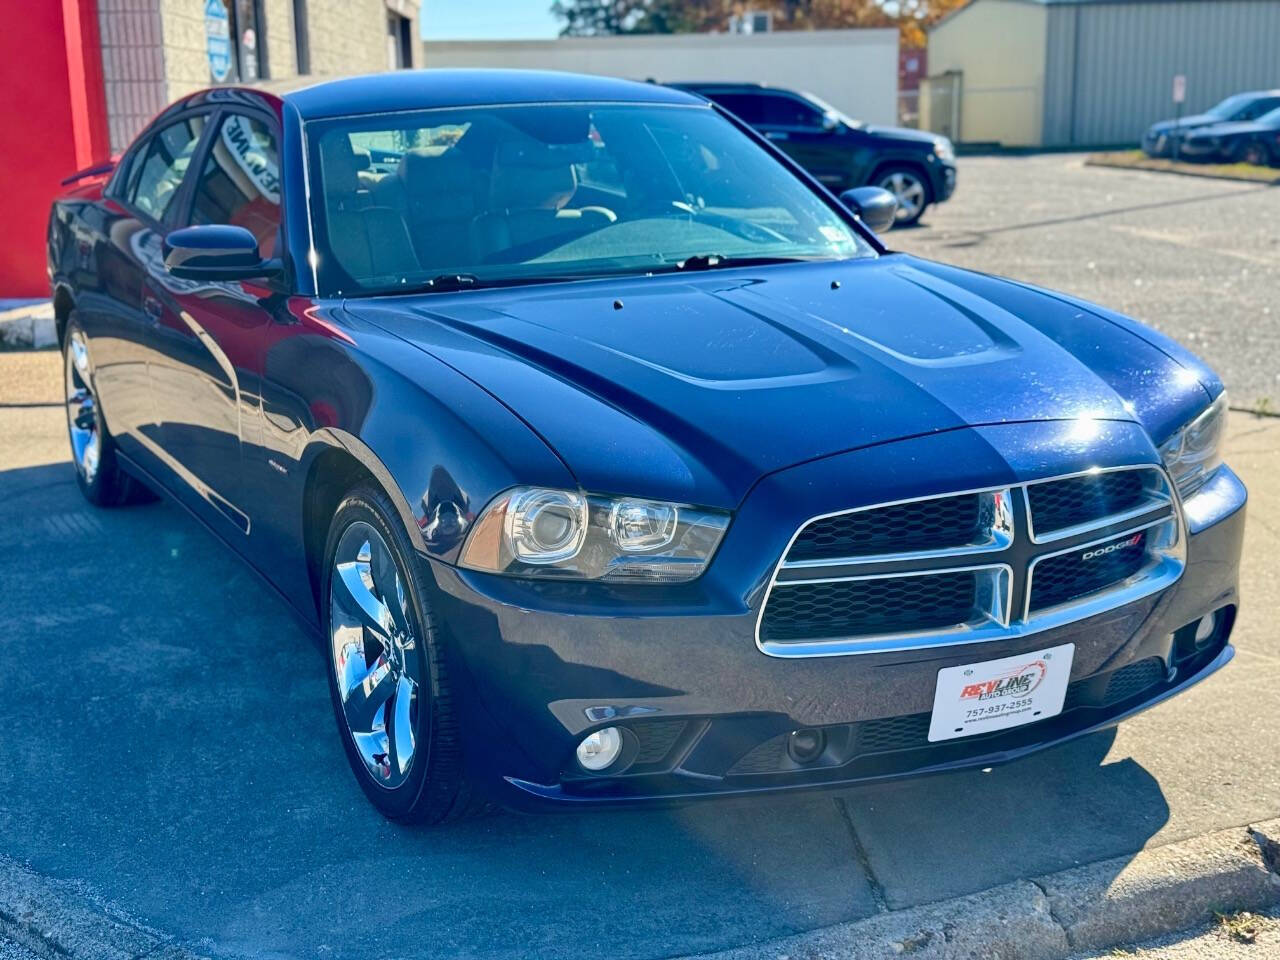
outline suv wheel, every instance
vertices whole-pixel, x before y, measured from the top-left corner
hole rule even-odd
[[[1244,144],[1237,153],[1237,161],[1248,164],[1259,166],[1268,166],[1271,158],[1268,151],[1264,145],[1255,141]]]
[[[894,194],[898,201],[898,208],[894,226],[905,226],[917,223],[929,205],[929,194],[927,186],[919,173],[909,167],[890,167],[880,172],[876,185]]]
[[[328,642],[329,678],[332,704],[350,766],[370,802],[388,818],[435,823],[476,813],[485,807],[474,798],[462,772],[459,731],[439,631],[428,602],[426,583],[393,505],[378,487],[368,483],[355,488],[341,501],[331,524],[325,552],[324,627]]]

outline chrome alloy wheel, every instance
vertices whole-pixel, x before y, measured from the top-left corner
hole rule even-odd
[[[92,484],[98,472],[101,452],[101,430],[96,401],[93,391],[87,348],[82,334],[77,330],[72,333],[67,346],[65,362],[65,381],[68,427],[73,457],[77,469],[86,483]]]
[[[895,170],[884,176],[878,186],[894,194],[898,201],[896,220],[900,222],[912,220],[920,215],[926,202],[927,195],[925,186],[918,176],[907,170]]]
[[[415,729],[420,702],[422,659],[418,647],[419,639],[406,589],[387,543],[372,525],[356,520],[344,530],[335,549],[330,579],[330,625],[333,665],[344,716],[352,741],[374,781],[391,790],[403,784],[415,758]]]

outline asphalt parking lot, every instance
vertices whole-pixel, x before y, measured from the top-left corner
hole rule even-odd
[[[0,353],[0,651],[0,856],[81,888],[95,901],[210,954],[225,956],[669,957],[725,948],[940,899],[1280,814],[1279,636],[1273,627],[1280,603],[1270,568],[1280,545],[1280,420],[1234,414],[1229,456],[1252,492],[1236,663],[1192,691],[1120,727],[1006,767],[819,796],[641,812],[531,817],[503,814],[441,830],[393,827],[369,808],[346,766],[329,710],[321,651],[251,573],[176,509],[160,504],[114,511],[94,511],[80,499],[67,457],[56,353]],[[1076,157],[967,159],[957,201],[930,214],[929,226],[891,236],[899,248],[1076,292],[1142,316],[1206,352],[1239,398],[1279,386],[1280,304],[1266,312],[1280,273],[1280,191],[1082,167]]]
[[[891,247],[934,259],[1066,291],[1136,317],[1188,345],[1210,361],[1224,379],[1236,407],[1280,409],[1280,188],[1250,183],[1086,166],[1081,153],[1023,156],[961,157],[955,198],[929,210],[920,226],[887,235]]]

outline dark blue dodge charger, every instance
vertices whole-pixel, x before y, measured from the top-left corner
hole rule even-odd
[[[221,87],[180,100],[155,119],[114,166],[75,174],[49,220],[48,263],[65,364],[68,429],[79,486],[93,504],[118,505],[165,493],[241,554],[323,639],[340,738],[363,791],[388,817],[440,821],[495,801],[535,807],[618,804],[813,788],[1003,762],[1112,724],[1194,684],[1230,661],[1246,491],[1221,457],[1227,403],[1218,377],[1190,353],[1137,322],[1066,296],[893,253],[867,227],[894,215],[879,190],[838,199],[751,130],[702,99],[660,86],[557,74],[434,71],[340,80],[284,94]]]

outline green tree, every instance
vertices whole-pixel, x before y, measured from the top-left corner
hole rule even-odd
[[[551,11],[564,22],[562,35],[704,32],[727,29],[732,16],[751,10],[774,12],[774,29],[828,29],[897,26],[903,47],[922,47],[926,45],[925,29],[950,12],[964,5],[969,0],[556,0]]]

